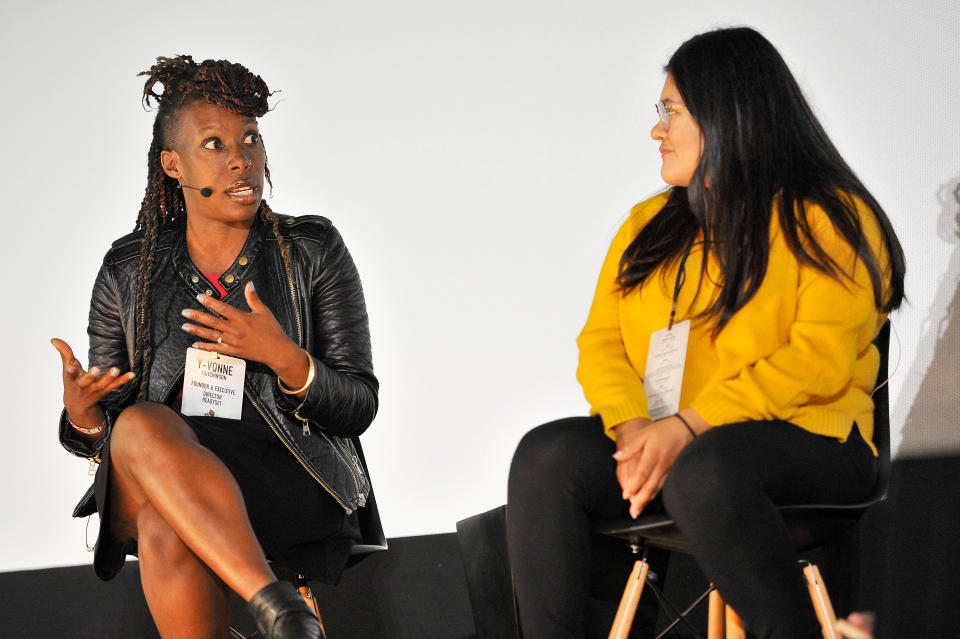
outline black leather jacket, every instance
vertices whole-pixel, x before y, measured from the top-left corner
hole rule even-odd
[[[253,280],[258,294],[290,337],[313,356],[316,376],[303,400],[278,392],[276,375],[265,364],[247,362],[244,394],[303,467],[341,504],[347,514],[365,505],[371,489],[356,437],[369,427],[378,406],[378,382],[373,373],[367,316],[360,280],[353,262],[338,232],[326,218],[277,216],[290,255],[294,279],[289,277],[270,225],[257,219],[238,258],[219,279],[227,293],[224,302],[248,311],[242,288],[246,282]],[[153,360],[146,400],[169,403],[182,385],[185,351],[196,339],[182,330],[182,308],[203,308],[194,297],[199,293],[219,297],[188,256],[183,215],[161,228],[151,295]],[[89,366],[119,367],[122,373],[132,368],[136,324],[134,314],[140,231],[116,241],[105,257],[94,286],[89,317]],[[107,419],[107,434],[91,446],[76,435],[63,414],[60,425],[60,442],[73,454],[97,460],[105,438],[121,410],[134,402],[137,379],[107,396],[102,403]]]

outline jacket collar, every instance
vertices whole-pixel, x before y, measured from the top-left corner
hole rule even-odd
[[[171,253],[174,268],[187,287],[196,294],[200,293],[220,299],[220,295],[209,282],[206,277],[195,265],[189,255],[186,240],[186,215],[181,215],[171,221],[172,228],[168,237],[173,244]],[[233,262],[219,277],[219,284],[226,290],[228,296],[232,291],[243,287],[247,273],[252,272],[252,267],[261,253],[265,234],[270,227],[257,215],[249,232],[245,243]]]

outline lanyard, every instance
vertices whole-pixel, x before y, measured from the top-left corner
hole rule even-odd
[[[673,328],[677,307],[679,294],[686,280],[685,264],[688,257],[696,240],[695,236],[686,246],[679,264],[675,284],[672,301],[668,330]]]

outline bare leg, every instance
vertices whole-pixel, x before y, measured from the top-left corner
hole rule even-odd
[[[147,602],[160,634],[165,639],[226,639],[228,623],[228,592],[225,585],[180,539],[148,501],[141,509],[137,521],[141,580]]]
[[[142,509],[148,505],[197,558],[244,599],[248,600],[262,588],[275,580],[251,527],[239,489],[229,471],[215,455],[199,444],[193,431],[175,412],[162,404],[142,403],[126,409],[118,419],[111,436],[111,530],[118,539],[140,538],[139,524],[155,523],[153,514]],[[155,574],[148,568],[148,580],[165,569],[159,568]],[[154,586],[145,584],[145,590],[152,590]],[[195,593],[204,601],[204,593]]]

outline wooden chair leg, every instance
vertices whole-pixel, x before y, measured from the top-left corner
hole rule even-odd
[[[708,632],[707,639],[745,639],[745,633],[741,619],[734,609],[725,604],[718,590],[713,590],[710,594],[708,616]]]
[[[741,619],[734,609],[727,605],[725,607],[725,639],[745,639],[745,633]]]
[[[649,568],[645,555],[641,560],[636,561],[629,577],[614,620],[608,639],[627,639],[634,619],[639,601]]]
[[[870,635],[837,620],[818,566],[804,561],[805,566],[803,572],[806,578],[811,599],[821,626],[824,639],[862,639]],[[730,606],[726,605],[718,591],[714,589],[709,594],[708,627],[707,639],[745,639],[746,635],[740,617]],[[638,583],[636,579],[645,561],[637,561],[628,583],[609,639],[625,639],[630,629],[646,574],[646,565],[643,566],[643,574]]]
[[[725,624],[724,615],[725,605],[722,598],[717,590],[712,590],[709,597],[708,620],[708,639],[724,639],[725,631]]]
[[[802,561],[805,565],[803,571],[806,578],[811,599],[821,626],[824,639],[871,639],[870,635],[842,621],[837,620],[818,566]],[[745,633],[740,617],[731,607],[726,605],[718,591],[714,590],[710,592],[708,618],[708,639],[745,639]]]
[[[314,596],[307,580],[300,575],[297,575],[296,584],[298,591],[309,607],[316,615],[322,631],[326,634],[322,619],[316,599]]]
[[[818,568],[815,564],[805,562],[803,572],[807,580],[808,590],[820,624],[824,639],[841,639],[837,629],[837,620],[830,599]]]

